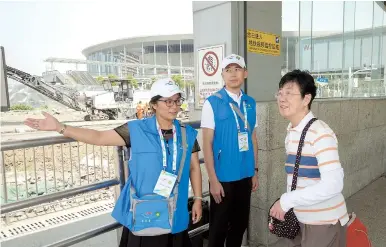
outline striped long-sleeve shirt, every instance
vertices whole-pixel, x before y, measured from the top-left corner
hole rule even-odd
[[[300,223],[315,225],[336,224],[339,220],[342,226],[349,221],[345,200],[342,194],[344,177],[344,173],[340,163],[338,151],[338,143],[335,134],[327,124],[320,120],[315,121],[308,130],[302,151],[299,169],[297,185],[297,189],[291,192],[292,176],[299,142],[302,131],[305,126],[314,116],[310,111],[297,126],[293,128],[289,124],[285,143],[287,158],[285,168],[287,175],[287,192],[281,196],[280,203],[285,212],[294,207],[294,211]]]

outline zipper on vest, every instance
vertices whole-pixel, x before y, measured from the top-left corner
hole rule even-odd
[[[218,161],[220,159],[221,151],[220,149],[218,155]]]

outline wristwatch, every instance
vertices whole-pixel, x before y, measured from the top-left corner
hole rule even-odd
[[[63,127],[60,129],[59,133],[62,134],[63,134],[67,126],[64,124],[63,123]]]
[[[257,168],[255,168],[255,169],[255,170],[257,174],[259,169]]]

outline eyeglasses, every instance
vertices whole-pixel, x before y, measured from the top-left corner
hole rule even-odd
[[[177,107],[178,106],[181,106],[183,103],[184,99],[180,98],[181,99],[173,100],[169,99],[165,100],[157,100],[160,101],[165,102],[165,103],[167,107],[172,107],[175,103]]]
[[[275,98],[278,99],[279,97],[282,98],[288,98],[295,95],[302,95],[299,93],[283,92],[278,92],[275,94]]]

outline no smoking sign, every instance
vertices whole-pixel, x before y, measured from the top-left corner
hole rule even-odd
[[[224,50],[225,46],[220,44],[221,45],[216,45],[199,48],[197,51],[197,66],[196,64],[197,72],[197,81],[198,85],[197,96],[197,107],[201,107],[205,101],[207,97],[220,90],[224,85],[221,72],[220,66],[224,57]]]
[[[218,57],[214,52],[210,51],[206,53],[205,54],[202,59],[202,69],[204,73],[208,76],[213,76],[217,71],[219,67],[219,61]]]

